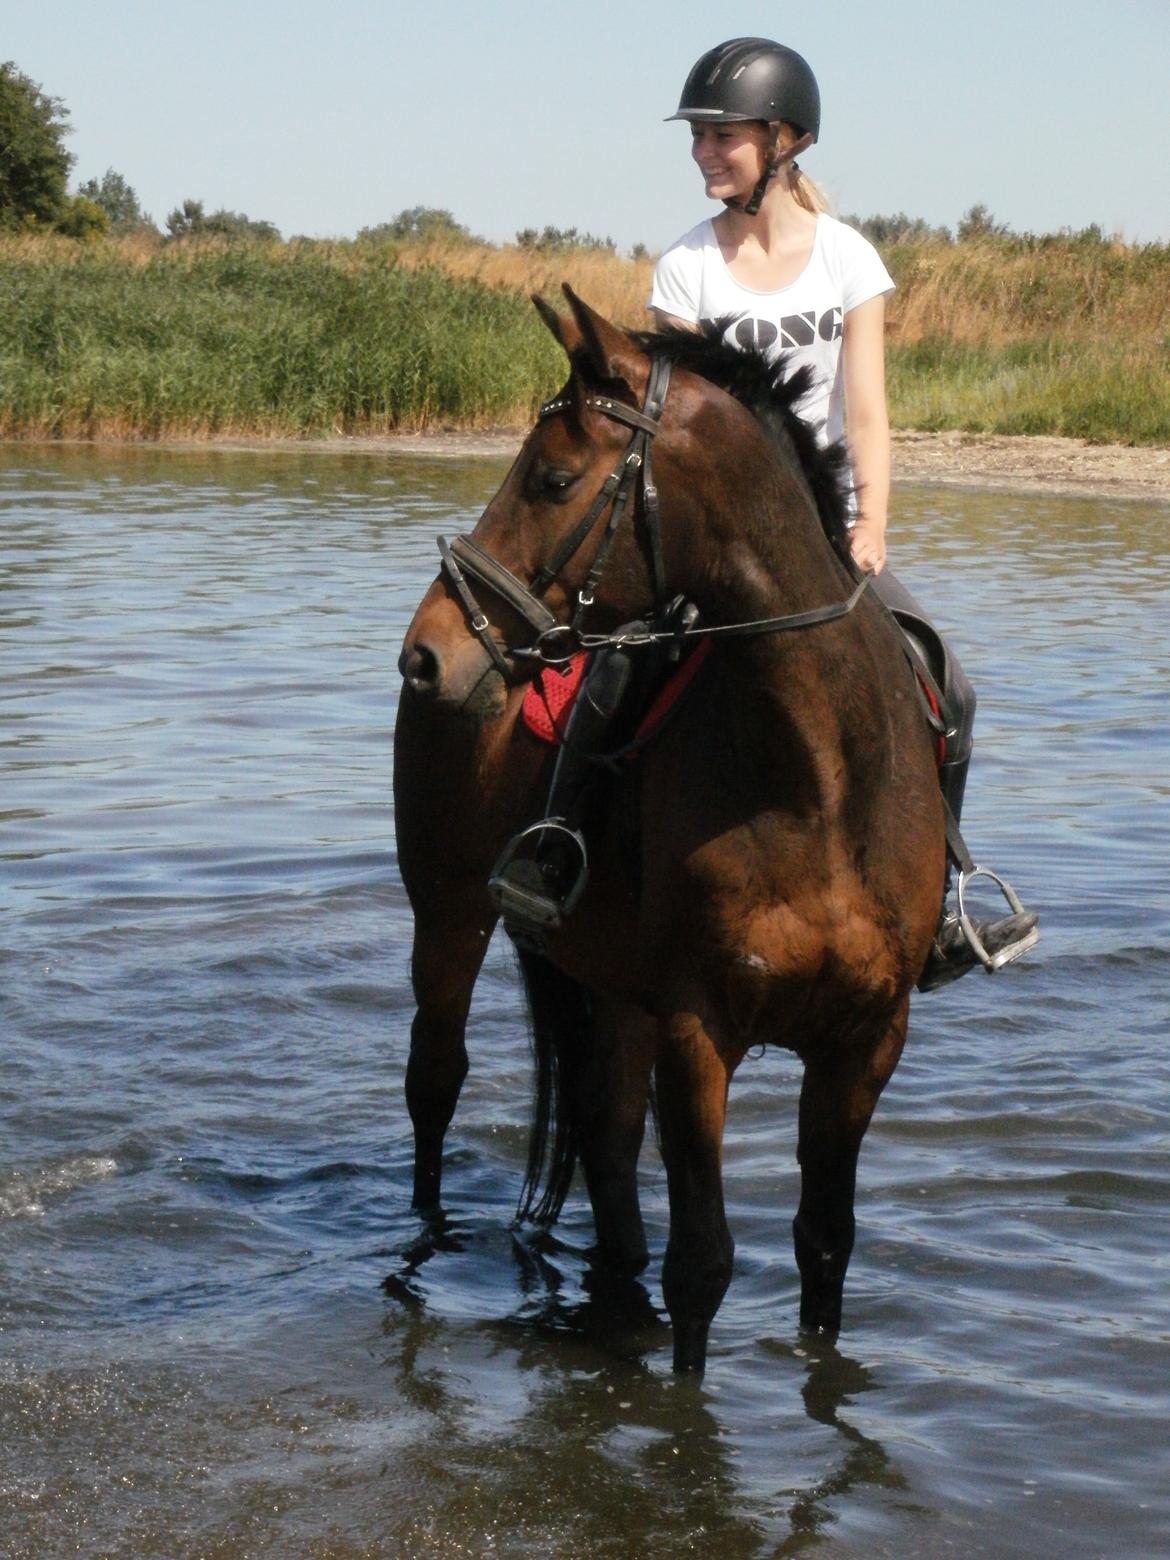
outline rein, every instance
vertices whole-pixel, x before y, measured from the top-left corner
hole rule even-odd
[[[837,620],[851,613],[875,576],[867,571],[859,581],[850,596],[843,601],[797,613],[734,624],[683,627],[657,630],[642,625],[610,634],[577,633],[576,644],[579,649],[590,651],[604,646],[631,647],[669,642],[674,643],[694,638],[741,637],[802,629]],[[571,657],[553,657],[542,654],[539,643],[530,648],[514,647],[508,653],[517,658],[540,658],[545,665],[561,665]]]
[[[606,396],[585,396],[585,405],[634,429],[630,442],[585,513],[527,585],[469,536],[437,537],[442,566],[465,611],[471,631],[479,638],[506,683],[515,680],[511,661],[533,660],[550,667],[565,666],[579,650],[650,645],[705,636],[742,637],[801,629],[838,620],[852,612],[874,576],[865,572],[847,600],[804,611],[749,622],[701,627],[688,624],[657,630],[641,623],[611,634],[585,633],[581,624],[593,601],[618,527],[633,491],[639,483],[659,620],[667,601],[657,489],[651,472],[651,442],[659,429],[670,378],[671,360],[661,354],[652,359],[646,394],[641,411]],[[571,621],[562,624],[540,598],[583,544],[607,505],[611,506],[605,528],[577,596]],[[533,630],[532,644],[501,649],[467,580],[468,575],[494,592]],[[570,408],[568,396],[546,402],[537,413],[540,420]]]

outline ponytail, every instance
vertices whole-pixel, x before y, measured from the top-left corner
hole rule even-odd
[[[830,213],[829,199],[819,185],[800,169],[797,163],[791,162],[786,169],[790,190],[798,204],[813,214]],[[782,152],[792,147],[800,138],[801,132],[794,126],[786,121],[778,121],[775,145]]]

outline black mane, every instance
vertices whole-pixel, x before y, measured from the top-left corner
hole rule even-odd
[[[732,347],[724,337],[733,316],[718,320],[701,322],[698,328],[678,327],[631,333],[636,344],[648,354],[666,354],[671,363],[710,381],[745,406],[780,447],[794,457],[809,485],[824,532],[839,555],[847,562],[851,556],[848,531],[852,482],[846,447],[841,441],[826,447],[819,444],[812,426],[801,417],[797,409],[812,387],[813,371],[807,366],[787,375],[783,361],[771,364],[759,350]]]

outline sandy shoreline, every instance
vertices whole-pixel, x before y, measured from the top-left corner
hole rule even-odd
[[[893,468],[895,482],[1129,498],[1170,504],[1170,448],[1091,445],[1076,439],[953,432],[935,433],[895,432],[893,436]],[[262,452],[284,449],[323,454],[359,453],[444,459],[476,457],[510,458],[520,445],[526,429],[450,430],[388,436],[279,439],[217,437],[209,440],[164,441],[130,446],[136,448],[184,450],[212,448]],[[89,441],[51,441],[58,446],[83,444]],[[1,441],[12,450],[25,441]],[[109,442],[105,448],[128,447]]]
[[[893,468],[895,481],[1041,492],[1046,491],[1144,499],[1170,503],[1170,449],[1091,444],[1067,438],[990,435],[960,432],[931,433],[895,432],[893,436]],[[392,452],[441,457],[482,455],[511,456],[519,445],[524,431],[431,432],[382,440],[324,440],[330,449],[369,445]]]

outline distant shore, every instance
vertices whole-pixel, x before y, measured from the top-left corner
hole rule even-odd
[[[16,437],[170,441],[239,438],[395,440],[396,430],[450,428],[477,450],[487,441],[466,430],[524,427],[565,373],[564,354],[531,305],[532,293],[559,301],[562,279],[618,325],[643,325],[652,262],[596,250],[551,252],[468,243],[241,243],[194,240],[144,249],[126,239],[79,246],[74,240],[0,238],[0,434]],[[908,436],[898,442],[901,477],[1104,486],[1112,492],[1160,489],[1161,457],[1170,447],[1170,384],[1164,348],[1170,326],[1170,246],[1125,246],[1093,233],[946,242],[940,239],[888,242],[883,253],[896,282],[886,333],[887,399],[896,428],[945,431],[937,442]],[[416,446],[437,449],[432,433]]]
[[[1010,436],[951,431],[935,433],[895,431],[893,435],[894,482],[902,482],[1138,499],[1170,504],[1170,447],[1094,445],[1082,440],[1042,436]],[[458,430],[448,429],[398,435],[280,438],[216,436],[203,440],[95,441],[93,447],[186,450],[208,448],[265,451],[283,449],[322,454],[362,453],[442,459],[478,457],[510,459],[517,451],[527,430],[518,428]],[[12,451],[29,441],[9,440],[0,443]],[[91,441],[44,441],[74,447]]]

